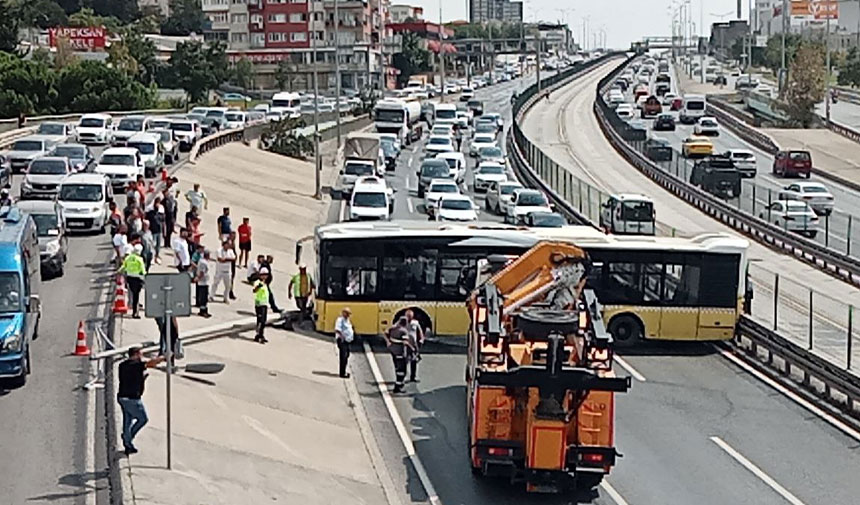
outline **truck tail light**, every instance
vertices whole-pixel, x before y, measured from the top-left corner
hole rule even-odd
[[[604,455],[599,453],[585,453],[581,455],[581,461],[588,463],[602,463],[604,460]]]
[[[504,456],[511,457],[513,454],[513,449],[508,448],[490,447],[488,450],[488,454],[491,456]]]

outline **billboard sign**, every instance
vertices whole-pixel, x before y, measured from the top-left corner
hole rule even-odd
[[[106,36],[106,31],[104,27],[56,27],[54,28],[49,28],[49,41],[51,47],[56,47],[58,39],[63,38],[68,40],[72,48],[82,50],[101,48],[105,48]]]
[[[815,20],[827,20],[825,19],[837,20],[839,16],[839,7],[838,0],[812,0],[810,3],[810,11]]]

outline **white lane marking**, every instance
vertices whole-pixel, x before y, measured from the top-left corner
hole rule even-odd
[[[339,218],[339,222],[343,222],[344,221],[346,205],[346,201],[345,200],[341,200],[340,207]]]
[[[616,354],[613,359],[632,376],[637,380],[641,382],[647,382],[646,378],[640,373],[631,365],[625,360]]]
[[[609,482],[604,479],[600,484],[600,486],[610,497],[617,505],[630,505],[613,486]]]
[[[714,348],[718,350],[721,355],[758,379],[825,421],[855,440],[860,441],[860,432],[840,420],[777,382],[748,364],[730,352],[718,346],[712,344]]]
[[[391,418],[405,451],[411,462],[423,486],[428,497],[429,502],[433,505],[441,505],[441,502],[429,477],[422,463],[415,450],[414,445],[406,428],[394,404],[390,393],[387,387],[385,387],[383,378],[374,354],[369,344],[365,341],[363,347],[379,391],[382,397],[388,413]]]
[[[762,470],[720,438],[715,436],[709,438],[713,442],[734,459],[776,492],[787,501],[793,505],[806,505],[802,501],[795,496]]]
[[[408,209],[410,214],[414,213],[414,207],[413,202],[411,198],[407,198],[407,203]]]

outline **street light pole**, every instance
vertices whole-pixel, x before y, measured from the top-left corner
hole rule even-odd
[[[441,92],[440,97],[440,103],[445,103],[445,69],[444,46],[445,34],[442,13],[442,0],[439,0],[439,55],[440,63],[439,67],[440,71],[440,88]]]
[[[782,0],[782,22],[781,45],[781,61],[780,74],[778,80],[779,92],[781,96],[785,86],[786,76],[786,34],[790,25],[790,14],[788,4],[788,0]]]
[[[321,199],[321,158],[319,142],[319,121],[318,100],[319,90],[318,86],[317,55],[317,48],[316,11],[314,11],[311,18],[312,36],[311,40],[312,48],[313,70],[312,74],[313,78],[314,96],[313,105],[314,103],[314,145],[315,167],[315,190],[314,199]]]
[[[340,46],[339,27],[340,23],[339,16],[339,0],[334,0],[334,28],[335,50],[335,62],[336,84],[336,90],[335,101],[337,150],[341,145],[341,138],[342,134],[341,127],[340,102],[341,90],[341,81],[339,51]]]
[[[831,88],[831,57],[830,30],[831,12],[828,7],[826,14],[826,35],[825,39],[826,49],[826,84],[825,101],[826,121],[829,127],[831,120],[831,100],[830,96]]]

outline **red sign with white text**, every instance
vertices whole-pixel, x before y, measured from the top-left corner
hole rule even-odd
[[[77,49],[87,49],[104,48],[106,40],[106,31],[104,27],[58,27],[49,29],[49,41],[51,47],[56,47],[59,38],[64,38],[68,40],[72,48]]]

